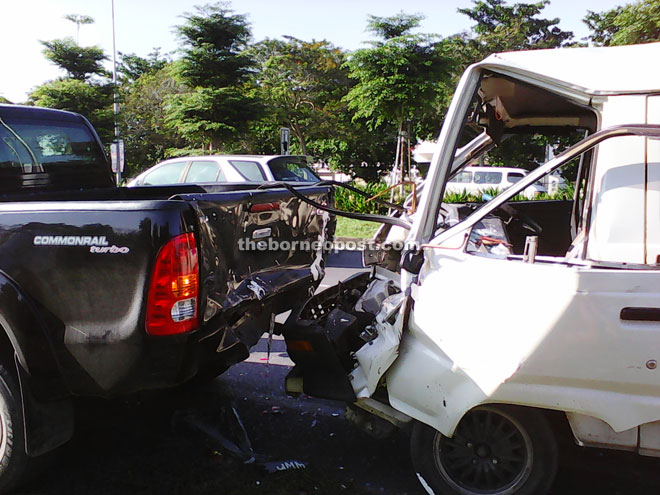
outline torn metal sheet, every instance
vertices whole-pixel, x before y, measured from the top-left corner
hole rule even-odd
[[[398,350],[403,330],[403,316],[399,314],[393,324],[388,321],[399,311],[405,299],[404,294],[400,293],[388,297],[383,302],[381,310],[377,315],[375,327],[379,336],[366,344],[355,353],[359,366],[351,373],[350,377],[352,386],[358,399],[370,397],[374,393],[381,378],[398,356]]]

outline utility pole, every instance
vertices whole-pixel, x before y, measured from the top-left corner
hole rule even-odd
[[[111,0],[112,12],[112,28],[113,50],[113,82],[114,102],[113,106],[114,112],[114,128],[115,142],[118,149],[120,148],[119,141],[120,143],[120,133],[118,116],[119,112],[119,104],[117,80],[116,44],[115,29],[115,19],[114,0]],[[116,182],[119,186],[121,179],[121,174],[122,172],[120,164],[123,160],[123,156],[121,159],[117,154],[116,177]]]

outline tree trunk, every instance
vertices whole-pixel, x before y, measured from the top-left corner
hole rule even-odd
[[[302,131],[297,123],[290,122],[290,126],[293,132],[299,143],[301,150],[301,155],[307,155],[307,151],[306,142]]]

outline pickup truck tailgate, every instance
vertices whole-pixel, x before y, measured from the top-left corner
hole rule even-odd
[[[277,294],[283,294],[295,286],[315,287],[323,275],[323,251],[334,229],[334,223],[327,214],[292,196],[286,189],[278,189],[192,194],[185,194],[174,197],[192,205],[200,220],[201,229],[200,248],[205,265],[201,267],[203,308],[202,312],[207,320],[222,309],[226,316],[256,301],[273,301],[273,311],[289,308],[292,302],[288,295],[286,301],[279,300]],[[299,187],[299,191],[317,202],[329,204],[331,191],[329,187]]]

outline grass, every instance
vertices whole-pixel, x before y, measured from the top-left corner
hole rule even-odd
[[[336,238],[342,237],[347,238],[363,239],[370,238],[376,233],[381,224],[373,222],[368,222],[337,216],[337,226],[335,234]]]

